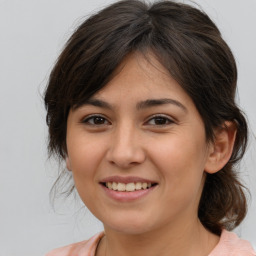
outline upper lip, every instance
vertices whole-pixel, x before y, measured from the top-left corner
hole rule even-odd
[[[147,179],[141,177],[131,176],[123,177],[125,176],[110,176],[105,178],[101,180],[100,179],[100,183],[114,182],[119,183],[124,183],[126,184],[131,183],[135,183],[139,182],[144,183],[152,183],[150,184],[157,183],[155,181]]]

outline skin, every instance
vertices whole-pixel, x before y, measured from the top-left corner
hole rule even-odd
[[[97,255],[128,255],[132,256],[141,255],[155,256],[160,255],[208,255],[218,242],[219,238],[205,229],[200,222],[197,216],[197,210],[205,179],[205,172],[213,173],[219,170],[226,162],[231,155],[235,133],[235,129],[220,129],[216,135],[216,144],[208,143],[205,136],[204,124],[192,100],[176,81],[171,77],[160,63],[151,55],[150,62],[140,55],[130,54],[121,64],[112,80],[100,91],[91,98],[97,103],[88,102],[79,108],[70,110],[67,123],[67,168],[72,172],[77,190],[84,203],[95,216],[104,223],[105,235],[98,246]],[[136,177],[154,181],[158,184],[145,196],[136,200],[121,202],[109,197],[99,182],[111,176]],[[153,106],[144,102],[153,99],[169,99],[168,103],[159,102]]]

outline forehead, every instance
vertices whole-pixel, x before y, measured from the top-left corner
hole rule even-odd
[[[192,101],[189,96],[174,78],[170,75],[168,71],[152,54],[145,56],[139,53],[134,53],[128,55],[121,63],[114,72],[112,78],[101,90],[94,94],[92,98],[98,98],[102,99],[107,98],[110,100],[119,97],[122,102],[131,95],[133,95],[133,99],[152,98],[165,98],[168,94],[169,98],[171,96],[177,100],[192,103]]]

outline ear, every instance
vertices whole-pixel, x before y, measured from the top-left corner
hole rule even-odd
[[[70,172],[71,170],[71,166],[70,161],[68,155],[66,158],[66,167]]]
[[[237,129],[236,122],[226,121],[222,126],[222,127],[216,129],[214,133],[215,133],[215,138],[214,142],[211,143],[209,150],[209,154],[205,167],[205,172],[212,174],[217,172],[223,168],[229,160],[232,154],[236,136]]]

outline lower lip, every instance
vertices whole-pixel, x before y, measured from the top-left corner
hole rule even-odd
[[[107,195],[108,196],[113,199],[122,202],[127,202],[137,200],[144,197],[150,193],[154,190],[156,186],[153,186],[147,189],[143,190],[138,190],[131,192],[122,192],[109,189],[103,185],[101,185],[103,189]]]

